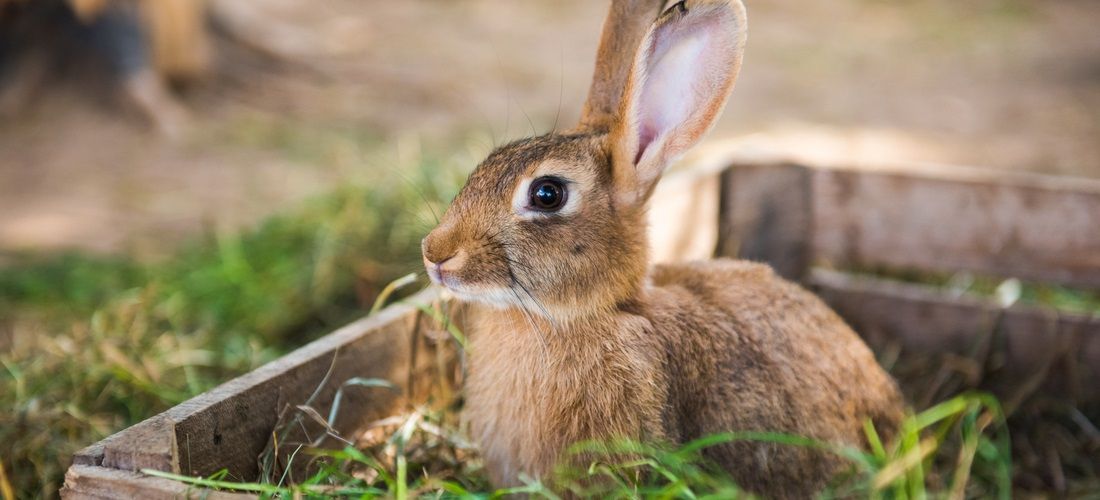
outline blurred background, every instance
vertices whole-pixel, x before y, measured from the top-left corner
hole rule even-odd
[[[605,2],[413,1],[382,4],[335,0],[317,4],[294,0],[145,2],[73,0],[72,5],[105,3],[140,20],[134,40],[153,39],[146,48],[115,48],[114,59],[138,59],[165,82],[163,92],[149,92],[151,104],[137,106],[120,79],[119,61],[106,60],[89,22],[109,33],[111,18],[127,17],[94,4],[82,18],[54,0],[4,0],[2,121],[0,128],[0,248],[6,251],[80,247],[96,251],[154,250],[207,224],[241,224],[370,168],[358,154],[375,146],[391,149],[394,137],[411,137],[442,149],[473,134],[503,140],[574,123],[586,91]],[[946,1],[834,0],[818,2],[763,0],[750,3],[751,32],[743,76],[714,136],[731,136],[795,155],[862,160],[927,160],[1085,176],[1100,176],[1100,38],[1094,33],[1100,7],[1088,0],[992,0]]]
[[[606,1],[411,0],[400,2],[270,0],[0,0],[0,467],[19,496],[54,496],[72,451],[288,350],[368,309],[380,286],[418,267],[417,243],[470,169],[498,143],[575,124],[587,90]],[[747,150],[809,160],[872,163],[926,161],[1080,177],[1100,177],[1100,3],[1090,0],[747,0],[751,29],[742,76],[712,139],[733,139]]]

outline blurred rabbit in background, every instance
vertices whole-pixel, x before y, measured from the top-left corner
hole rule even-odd
[[[36,91],[52,72],[65,70],[83,58],[95,59],[94,64],[107,70],[120,90],[126,105],[132,106],[164,136],[177,137],[187,121],[185,112],[169,91],[168,84],[180,84],[201,80],[210,70],[210,45],[206,28],[206,5],[199,0],[0,0],[0,115],[16,116],[33,101]]]

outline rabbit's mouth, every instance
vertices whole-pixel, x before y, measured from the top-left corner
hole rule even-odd
[[[476,268],[478,264],[476,258],[472,259],[465,249],[460,249],[441,258],[431,254],[428,250],[427,240],[424,242],[425,250],[423,257],[425,269],[432,283],[441,287],[463,302],[474,302],[498,308],[517,307],[525,307],[523,297],[528,295],[527,288],[520,285],[521,290],[515,290],[515,282],[510,286],[499,283],[470,280],[468,266],[472,262]]]
[[[451,259],[446,260],[440,263],[433,263],[425,257],[425,268],[432,283],[442,288],[464,302],[474,302],[497,307],[503,307],[519,305],[516,298],[517,294],[508,287],[496,286],[480,286],[466,282],[453,270],[446,265]]]
[[[524,303],[522,299],[522,292],[517,292],[509,288],[502,287],[480,288],[474,288],[457,284],[451,284],[444,282],[436,283],[461,302],[481,304],[496,309],[528,308],[529,304]]]

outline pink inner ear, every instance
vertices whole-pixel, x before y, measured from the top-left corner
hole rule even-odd
[[[662,33],[658,32],[650,54],[644,81],[637,104],[638,119],[638,149],[634,160],[637,165],[654,144],[663,149],[673,135],[700,110],[700,106],[706,99],[705,93],[713,88],[709,66],[717,62],[707,57],[708,43],[712,40],[706,30],[710,22],[693,22]],[[683,151],[659,152],[663,157],[669,152],[673,157]]]
[[[638,150],[632,162],[636,165],[639,163],[648,146],[652,143],[655,138],[657,133],[652,125],[647,121],[643,120],[639,132],[639,137]]]

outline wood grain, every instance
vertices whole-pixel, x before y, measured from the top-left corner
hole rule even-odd
[[[59,494],[67,500],[116,500],[121,499],[170,500],[184,498],[200,498],[212,500],[242,500],[256,498],[255,495],[240,494],[214,491],[191,487],[182,483],[166,479],[148,476],[138,473],[101,467],[81,465],[73,465],[66,473],[64,486]]]
[[[1051,309],[1021,305],[1004,308],[993,302],[972,297],[950,297],[930,287],[815,269],[808,280],[810,286],[879,352],[895,343],[910,354],[951,354],[976,361],[983,367],[983,386],[1008,399],[1038,376],[1049,395],[1067,398],[1071,401],[1100,401],[1100,388],[1094,382],[1100,379],[1100,313],[1092,316],[1057,312]]]
[[[967,271],[998,276],[1095,288],[1100,287],[1100,180],[1013,174],[972,169],[912,165],[891,169],[819,168],[813,172],[813,253],[816,260],[829,262],[835,267],[887,267],[949,273]]]
[[[435,384],[441,348],[452,360],[454,355],[446,343],[434,343],[418,330],[431,322],[417,307],[437,300],[435,291],[427,291],[340,329],[289,354],[86,448],[74,457],[74,467],[94,467],[132,472],[147,468],[202,477],[226,468],[232,477],[248,480],[257,478],[259,455],[265,448],[281,412],[305,402],[317,391],[313,407],[326,416],[337,389],[343,382],[354,377],[387,379],[401,389],[395,392],[384,388],[346,387],[334,428],[349,437],[368,423],[391,413],[396,405],[406,404],[410,393],[422,400]],[[74,480],[91,481],[100,476],[87,469],[76,469]],[[322,435],[321,426],[305,421],[309,439]]]

